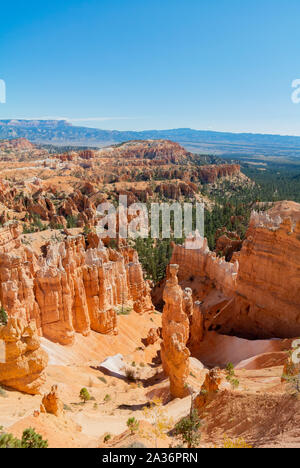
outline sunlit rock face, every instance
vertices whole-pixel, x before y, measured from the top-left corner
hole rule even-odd
[[[53,341],[68,345],[74,341],[75,331],[86,336],[92,330],[105,334],[117,333],[117,307],[126,304],[139,313],[143,313],[154,309],[151,301],[149,284],[144,280],[141,266],[136,252],[125,245],[118,250],[106,248],[98,238],[97,247],[88,249],[83,235],[66,236],[64,241],[49,242],[42,246],[43,255],[38,255],[28,246],[21,243],[17,226],[13,224],[0,230],[0,301],[9,316],[24,319],[28,324],[30,320],[35,319],[39,334]]]
[[[41,347],[34,320],[28,324],[22,319],[10,318],[6,326],[0,326],[0,340],[4,345],[4,353],[0,357],[0,383],[6,386],[28,394],[38,394],[41,386],[46,381],[44,370],[48,363],[48,355]]]
[[[300,205],[292,202],[282,202],[277,204],[268,212],[252,214],[249,228],[241,252],[237,256],[239,263],[239,271],[233,305],[229,307],[219,319],[218,323],[222,325],[222,330],[226,332],[235,333],[250,337],[294,337],[300,335]],[[225,323],[229,316],[235,319],[231,322]]]
[[[174,246],[171,262],[179,264],[179,283],[195,285],[192,292],[196,295],[201,288],[201,308],[205,313],[203,319],[209,317],[209,328],[221,333],[250,338],[263,338],[276,337],[287,338],[300,336],[300,205],[293,202],[279,202],[266,212],[253,212],[248,230],[240,252],[235,252],[230,262],[218,257],[208,249],[206,240],[198,236],[187,239],[185,246]],[[219,291],[218,305],[213,304],[214,309],[210,314],[210,306],[206,298],[212,295],[212,291]]]
[[[186,345],[189,338],[189,319],[184,309],[184,303],[183,292],[178,283],[177,273],[178,269],[178,265],[170,265],[169,270],[170,278],[167,280],[163,295],[163,299],[165,303],[162,318],[162,335],[161,354],[162,362],[165,373],[169,376],[170,384],[170,392],[173,397],[178,398],[182,398],[188,395],[188,390],[185,385],[190,371],[189,359],[190,353]]]

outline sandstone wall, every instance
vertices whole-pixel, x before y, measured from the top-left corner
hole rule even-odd
[[[208,278],[213,284],[214,288],[220,291],[230,300],[221,307],[217,306],[218,312],[214,311],[214,304],[208,296],[203,298],[204,303],[200,306],[205,312],[206,321],[211,329],[216,330],[220,333],[240,336],[246,338],[267,338],[271,337],[286,338],[296,337],[300,335],[300,205],[292,202],[279,202],[267,212],[253,212],[248,230],[240,252],[235,252],[231,263],[217,257],[207,249],[207,242],[200,237],[186,240],[185,247],[175,246],[172,257],[171,262],[179,264],[179,282],[189,281],[190,277],[201,278]]]
[[[91,329],[101,333],[117,333],[117,318],[116,307],[123,305],[132,306],[139,314],[153,309],[148,283],[144,281],[142,269],[135,251],[125,246],[118,251],[106,248],[99,242],[99,247],[87,249],[83,235],[69,236],[60,242],[50,242],[42,247],[44,255],[37,255],[27,246],[22,244],[16,233],[17,226],[13,225],[0,232],[0,297],[1,303],[9,316],[23,319],[28,322],[32,319],[35,320],[40,334],[53,341],[63,344],[72,344],[76,332],[87,335]]]
[[[300,335],[300,220],[295,216],[285,217],[284,211],[280,214],[271,212],[266,213],[253,213],[251,219],[250,226],[239,257],[240,265],[234,304],[219,318],[219,322],[225,331],[237,332],[247,337],[259,336],[260,338],[269,337],[295,337]],[[234,317],[234,323],[227,322],[229,315]]]
[[[178,265],[170,265],[169,269],[170,277],[167,281],[164,291],[163,298],[165,302],[162,318],[162,332],[161,357],[164,371],[169,376],[170,384],[170,392],[173,397],[178,398],[182,398],[188,395],[188,390],[186,386],[186,382],[189,375],[189,359],[190,353],[186,345],[189,338],[189,319],[185,309],[183,293],[182,289],[178,284],[177,273],[178,269]]]
[[[20,319],[10,318],[6,326],[0,326],[0,340],[4,345],[4,356],[0,356],[0,383],[4,385],[26,393],[33,394],[39,393],[40,387],[45,381],[45,377],[44,370],[48,363],[48,356],[46,352],[40,348],[40,344],[34,320],[27,325],[26,322]]]
[[[217,257],[215,253],[210,251],[207,244],[207,240],[202,238],[198,233],[195,237],[191,237],[187,239],[184,246],[174,245],[172,256],[170,263],[180,265],[178,276],[179,282],[189,281],[190,278],[197,277],[207,278],[214,284],[216,288],[221,290],[226,295],[232,295],[236,288],[236,283],[239,266],[237,261],[233,263],[226,262],[224,258]]]

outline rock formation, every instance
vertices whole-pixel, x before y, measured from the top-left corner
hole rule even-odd
[[[199,170],[199,176],[202,183],[213,183],[218,179],[224,177],[231,177],[240,174],[240,165],[236,164],[222,164],[220,165],[216,165],[202,166]]]
[[[53,385],[51,389],[50,393],[44,395],[40,409],[41,413],[47,413],[52,414],[56,416],[60,416],[63,412],[64,408],[64,404],[63,403],[60,399],[58,395],[58,389],[57,385]]]
[[[215,250],[216,254],[225,257],[226,261],[230,261],[234,253],[241,250],[242,244],[243,243],[239,235],[235,232],[228,231],[225,227],[217,230],[215,235],[216,241],[216,245]]]
[[[180,265],[179,276],[180,283],[193,285],[193,294],[204,302],[201,306],[206,327],[224,334],[235,335],[246,338],[291,338],[300,336],[300,205],[293,202],[279,202],[267,212],[253,212],[248,230],[240,252],[235,252],[230,263],[209,251],[206,240],[197,235],[186,240],[184,247],[175,245],[171,261]],[[196,339],[193,330],[192,325],[192,338]]]
[[[178,271],[178,265],[170,264],[169,271],[170,276],[166,283],[163,295],[165,303],[162,318],[162,332],[161,357],[164,371],[169,376],[170,384],[170,392],[173,397],[178,398],[182,398],[188,395],[188,390],[186,387],[186,382],[189,375],[189,359],[190,353],[186,345],[189,338],[189,321],[188,317],[184,311],[183,292],[178,283],[177,273]]]
[[[180,266],[178,278],[180,282],[190,282],[196,278],[207,278],[212,284],[226,295],[231,296],[234,292],[236,288],[236,282],[239,265],[237,260],[234,263],[226,262],[225,257],[221,258],[217,257],[216,253],[210,251],[207,244],[207,240],[202,238],[198,232],[195,236],[189,236],[186,240],[184,246],[177,245],[173,244],[173,251],[170,263],[175,263]]]
[[[151,345],[155,343],[160,339],[160,335],[161,335],[160,329],[156,328],[151,328],[148,333],[146,340],[147,346]]]
[[[205,326],[204,321],[204,314],[201,305],[203,304],[199,301],[195,301],[193,309],[192,320],[190,330],[190,335],[189,348],[191,349],[204,339]]]
[[[33,320],[27,325],[23,320],[14,318],[9,318],[7,325],[0,327],[0,343],[3,342],[5,352],[0,354],[0,383],[4,385],[25,393],[34,394],[38,393],[41,386],[45,381],[45,376],[43,372],[48,363],[48,357],[46,352],[40,348],[40,344],[35,323]]]
[[[290,338],[300,336],[300,205],[292,202],[280,202],[267,212],[257,213],[253,211],[248,231],[240,253],[235,255],[239,262],[239,270],[233,302],[229,304],[215,320],[214,325],[218,327],[222,333],[233,334],[248,338],[266,338],[273,337]]]
[[[221,385],[224,380],[224,378],[219,368],[212,368],[206,375],[205,380],[203,384],[199,393],[193,402],[194,409],[195,407],[200,413],[202,409],[215,397],[219,390]]]
[[[34,318],[40,334],[51,340],[64,344],[72,343],[76,332],[87,335],[91,329],[104,334],[117,332],[117,308],[125,304],[131,305],[138,313],[153,310],[148,283],[144,281],[142,269],[136,252],[131,248],[124,246],[117,250],[105,248],[99,239],[97,248],[87,248],[84,235],[68,236],[63,241],[51,241],[42,246],[43,255],[38,255],[28,246],[21,243],[17,225],[12,224],[0,231],[0,300],[8,315],[21,318],[28,322]]]

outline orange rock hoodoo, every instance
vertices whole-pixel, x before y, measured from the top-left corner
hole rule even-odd
[[[220,389],[220,387],[224,378],[218,368],[212,368],[206,375],[205,380],[201,388],[200,392],[197,396],[193,402],[194,408],[201,412],[202,408],[206,406],[216,395]]]
[[[2,305],[9,315],[29,321],[35,319],[40,334],[53,341],[63,344],[72,344],[76,332],[87,335],[91,329],[104,334],[117,332],[117,318],[116,307],[125,304],[132,305],[136,311],[141,313],[148,310],[153,310],[148,283],[144,281],[142,269],[135,251],[125,245],[118,251],[103,247],[101,240],[97,248],[87,248],[84,236],[80,235],[66,237],[64,241],[51,242],[43,246],[44,255],[38,255],[28,246],[21,243],[17,225],[12,224],[0,231],[0,298]]]
[[[46,352],[40,348],[40,344],[35,323],[33,320],[27,325],[25,321],[10,317],[6,326],[0,326],[0,383],[4,385],[25,393],[34,394],[38,393],[41,386],[45,381],[45,376],[43,372],[48,363],[48,357]]]
[[[189,359],[190,353],[186,345],[189,338],[189,320],[184,310],[183,292],[179,285],[177,275],[178,265],[169,265],[170,278],[167,280],[163,295],[165,303],[162,318],[162,332],[161,357],[164,371],[169,376],[170,382],[170,392],[173,397],[178,398],[182,398],[188,395],[188,390],[185,384],[189,375]]]
[[[59,415],[63,414],[64,409],[64,405],[62,401],[59,397],[58,394],[58,389],[57,385],[53,385],[55,386],[52,386],[51,391],[49,394],[45,394],[42,400],[42,403],[40,409],[42,413],[47,413],[52,414],[56,416],[61,416]]]

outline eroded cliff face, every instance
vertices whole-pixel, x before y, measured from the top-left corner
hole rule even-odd
[[[35,320],[40,334],[53,341],[63,344],[72,344],[76,332],[87,335],[91,329],[100,333],[117,333],[117,307],[130,304],[139,314],[153,309],[148,283],[144,281],[142,270],[136,251],[124,245],[119,251],[107,248],[98,240],[98,247],[88,248],[83,235],[65,236],[64,240],[55,242],[51,241],[41,247],[42,255],[38,255],[31,248],[20,241],[20,235],[17,224],[11,224],[0,230],[0,298],[2,305],[10,317],[20,318],[26,321]]]
[[[206,328],[225,334],[235,335],[246,338],[267,338],[271,337],[288,338],[299,336],[300,332],[300,205],[293,202],[280,202],[267,212],[253,212],[248,230],[240,252],[234,254],[231,262],[226,262],[224,258],[220,259],[208,249],[206,241],[199,237],[187,239],[185,247],[175,246],[171,262],[179,264],[179,280],[181,284],[193,286],[193,294],[203,302],[199,305]],[[197,341],[192,329],[192,342]]]
[[[236,334],[251,338],[256,337],[264,338],[271,337],[297,337],[300,333],[300,205],[290,202],[281,202],[268,212],[252,214],[249,228],[241,252],[235,255],[239,262],[239,271],[236,290],[233,303],[227,307],[214,323],[225,333]]]
[[[225,258],[217,257],[216,253],[210,251],[207,244],[207,240],[202,238],[198,233],[196,236],[187,238],[184,246],[177,245],[173,245],[173,251],[170,263],[175,263],[179,265],[178,279],[180,283],[193,283],[194,279],[203,279],[203,290],[200,295],[202,299],[207,293],[211,287],[215,287],[228,296],[232,295],[236,289],[236,282],[238,271],[238,261],[230,262],[226,262]]]
[[[48,354],[41,348],[35,322],[31,321],[28,325],[23,319],[9,318],[8,322],[6,326],[0,326],[0,383],[8,387],[10,387],[25,393],[34,394],[38,394],[41,386],[46,381],[44,371],[48,363]]]
[[[183,398],[189,394],[185,384],[189,375],[189,359],[190,353],[186,345],[189,338],[189,320],[188,316],[185,312],[185,308],[183,292],[178,283],[177,273],[178,269],[178,265],[169,265],[170,278],[167,280],[163,295],[165,303],[162,318],[162,332],[161,357],[164,371],[169,376],[170,384],[170,392],[173,397],[178,398]]]

